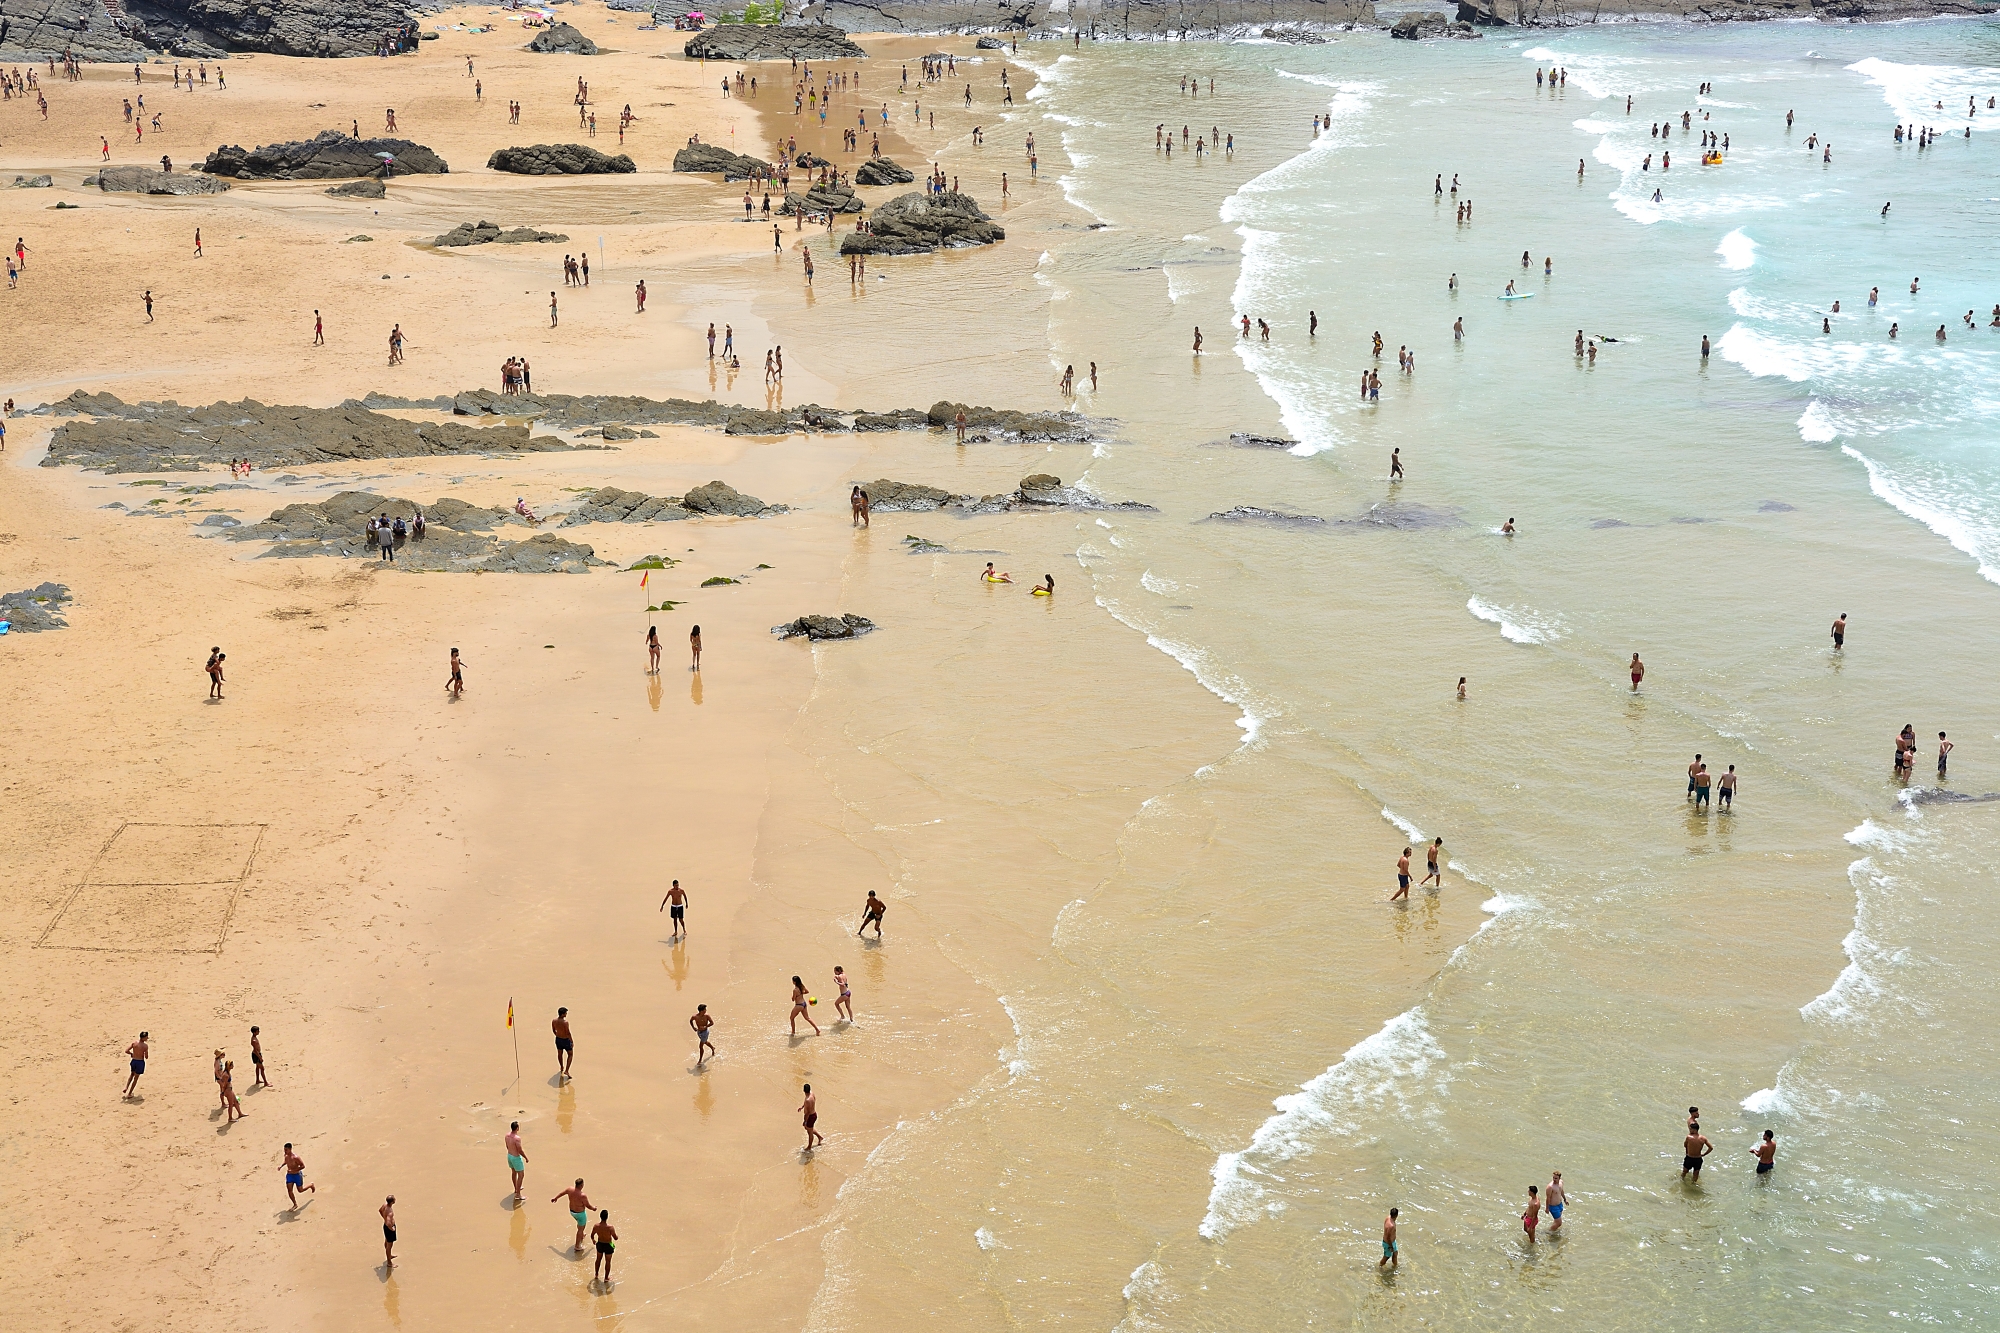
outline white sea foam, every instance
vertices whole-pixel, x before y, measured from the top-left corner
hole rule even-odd
[[[1842,445],[1842,453],[1860,462],[1867,471],[1871,492],[1908,516],[1922,523],[1976,562],[1979,574],[1990,582],[2000,584],[2000,569],[1988,560],[1971,525],[1962,517],[1921,501],[1891,479],[1877,463],[1849,445]]]
[[[1199,1234],[1214,1241],[1286,1206],[1271,1193],[1284,1183],[1280,1173],[1286,1163],[1311,1153],[1325,1137],[1357,1138],[1372,1121],[1434,1117],[1450,1076],[1446,1054],[1430,1032],[1421,1006],[1397,1016],[1346,1052],[1342,1059],[1293,1093],[1274,1100],[1275,1114],[1264,1121],[1243,1150],[1221,1154],[1210,1171],[1214,1183]]]
[[[1829,412],[1818,399],[1812,399],[1796,423],[1802,440],[1812,443],[1823,443],[1832,441],[1840,432]]]
[[[1572,123],[1573,127],[1582,132],[1593,134],[1609,134],[1618,128],[1615,123],[1590,119],[1580,119]]]
[[[1975,97],[1983,113],[1985,100],[2000,77],[2000,69],[1898,63],[1870,57],[1844,67],[1862,75],[1882,90],[1883,97],[1900,122],[1937,126],[1947,119],[1956,131],[1968,124],[1978,133],[1995,127],[1997,117],[1982,114],[1969,118],[1965,115],[1965,99]],[[1935,109],[1937,101],[1945,104],[1942,111]]]
[[[1182,585],[1176,581],[1158,576],[1149,569],[1141,575],[1141,586],[1153,593],[1164,596],[1179,593],[1182,589]]]
[[[1722,256],[1722,268],[1729,270],[1742,270],[1751,267],[1755,260],[1756,242],[1739,228],[1731,231],[1722,237],[1715,252]]]
[[[1502,636],[1511,642],[1532,645],[1551,643],[1563,637],[1567,631],[1567,624],[1558,616],[1545,615],[1530,608],[1496,606],[1475,596],[1468,600],[1467,608],[1475,617],[1499,625]]]
[[[1427,836],[1416,826],[1386,806],[1381,811],[1382,817],[1403,832],[1412,844],[1429,841]]]

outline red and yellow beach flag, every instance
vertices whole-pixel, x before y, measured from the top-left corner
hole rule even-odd
[[[646,571],[642,576],[641,585],[643,591],[648,585],[650,575],[650,571]]]
[[[512,1029],[514,1025],[514,1008],[511,996],[507,1006],[506,1027]]]

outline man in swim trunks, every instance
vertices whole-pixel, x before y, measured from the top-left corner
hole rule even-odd
[[[1390,479],[1394,480],[1404,477],[1404,470],[1400,460],[1400,448],[1392,448]]]
[[[591,1204],[583,1189],[584,1180],[578,1177],[573,1186],[561,1191],[549,1201],[567,1200],[566,1204],[576,1228],[573,1246],[574,1252],[581,1252],[584,1247],[585,1232],[589,1222],[588,1215]]]
[[[292,1143],[286,1143],[283,1150],[284,1156],[285,1180],[289,1206],[295,1211],[298,1207],[297,1191],[302,1191],[316,1193],[316,1185],[306,1185],[303,1177],[304,1163],[294,1152]]]
[[[1687,1134],[1684,1139],[1684,1158],[1681,1176],[1685,1182],[1691,1174],[1698,1184],[1703,1159],[1713,1151],[1713,1145],[1700,1131],[1699,1122],[1690,1121]]]
[[[1407,898],[1410,885],[1410,859],[1413,848],[1406,846],[1397,861],[1398,890],[1392,895],[1390,901]]]
[[[1948,755],[1954,747],[1953,743],[1948,740],[1945,732],[1941,731],[1938,734],[1937,773],[1939,780],[1946,778]]]
[[[857,937],[862,936],[870,922],[873,922],[878,940],[882,937],[882,920],[886,910],[886,905],[871,888],[868,893],[864,908],[864,917],[860,927],[857,931]]]
[[[1834,620],[1831,629],[1831,633],[1835,650],[1843,649],[1847,617],[1847,613],[1843,612]]]
[[[129,1045],[126,1050],[129,1060],[129,1076],[122,1095],[126,1099],[133,1098],[138,1080],[145,1071],[145,1065],[149,1052],[148,1033],[142,1030],[137,1041]]]
[[[522,1190],[527,1159],[519,1132],[519,1121],[510,1122],[510,1130],[503,1140],[514,1187],[514,1201],[517,1206],[523,1202]]]
[[[251,1056],[254,1068],[254,1083],[260,1086],[271,1087],[266,1076],[260,1038],[260,1028],[254,1025],[250,1031]]]
[[[716,1054],[711,1035],[716,1021],[708,1014],[706,1004],[698,1004],[696,1013],[689,1019],[689,1024],[698,1036],[698,1067],[710,1055]]]
[[[824,1137],[815,1128],[817,1120],[816,1099],[810,1084],[803,1085],[804,1101],[799,1109],[803,1117],[802,1122],[806,1135],[805,1151],[809,1152],[818,1144],[824,1142]]]
[[[1546,1207],[1552,1221],[1551,1234],[1561,1230],[1563,1213],[1566,1206],[1566,1196],[1563,1185],[1561,1170],[1552,1171],[1551,1181],[1543,1192]]]
[[[1399,1243],[1397,1238],[1399,1209],[1391,1208],[1383,1224],[1382,1244],[1382,1256],[1378,1263],[1378,1269],[1385,1267],[1399,1267]]]
[[[568,1020],[566,1007],[559,1007],[557,1017],[551,1022],[558,1059],[559,1077],[564,1080],[571,1078],[571,1066],[574,1048],[572,1031]],[[579,1224],[579,1237],[581,1234],[581,1224]]]
[[[1645,669],[1638,653],[1636,651],[1632,656],[1629,668],[1632,692],[1636,694],[1644,677]]]
[[[1440,861],[1442,848],[1442,836],[1435,837],[1427,852],[1427,874],[1420,883],[1421,886],[1435,881],[1440,889],[1442,885]]]
[[[1528,1190],[1528,1205],[1522,1216],[1522,1224],[1530,1244],[1536,1241],[1536,1230],[1540,1219],[1541,1205],[1538,1186],[1531,1185]]]
[[[598,1223],[590,1229],[596,1255],[593,1266],[593,1281],[598,1280],[601,1271],[601,1280],[608,1285],[611,1278],[611,1265],[618,1233],[609,1222],[609,1210],[600,1210]]]
[[[672,924],[671,936],[685,935],[685,912],[688,896],[679,884],[678,879],[673,879],[671,887],[661,904],[662,910],[671,906],[670,916]]]
[[[1760,1178],[1770,1174],[1774,1168],[1774,1161],[1777,1148],[1773,1131],[1767,1129],[1763,1131],[1762,1139],[1750,1150],[1757,1159],[1756,1173]]]
[[[393,1269],[393,1247],[397,1240],[397,1230],[394,1212],[395,1197],[391,1195],[386,1198],[384,1205],[378,1208],[378,1212],[382,1219],[385,1253],[385,1269]]]
[[[1737,777],[1733,763],[1719,780],[1719,803],[1722,808],[1727,809],[1732,807],[1733,797],[1736,787]]]
[[[1702,755],[1697,753],[1687,770],[1688,776],[1687,798],[1691,800],[1694,796],[1698,783],[1698,774],[1703,769]]]

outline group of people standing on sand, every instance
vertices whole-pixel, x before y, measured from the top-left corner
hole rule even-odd
[[[517,355],[508,357],[501,367],[502,387],[501,391],[503,395],[531,394],[532,389],[531,366],[525,357]]]
[[[392,517],[385,512],[378,517],[369,519],[365,529],[368,547],[379,551],[381,560],[393,563],[396,550],[408,540],[424,541],[427,530],[425,516],[418,510],[409,522],[400,516]]]

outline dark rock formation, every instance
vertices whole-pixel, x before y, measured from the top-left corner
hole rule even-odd
[[[1251,506],[1235,506],[1227,510],[1211,513],[1205,521],[1248,522],[1295,526],[1324,526],[1325,520],[1317,516],[1308,514],[1293,514]]]
[[[139,46],[164,53],[213,58],[230,50],[308,57],[371,55],[381,41],[411,24],[409,8],[396,0],[231,0],[124,0],[120,3],[57,0],[52,4],[28,0],[0,0],[0,13],[38,12],[45,24],[62,11],[79,12],[89,28],[78,36],[103,40],[121,34]],[[60,53],[60,41],[47,49]]]
[[[597,43],[568,23],[555,23],[544,28],[528,43],[526,49],[540,53],[565,53],[589,56],[598,54]]]
[[[1411,12],[1401,16],[1390,30],[1390,37],[1398,39],[1415,40],[1447,36],[1478,36],[1469,23],[1452,23],[1444,14],[1436,12]]]
[[[877,157],[862,164],[854,173],[854,180],[857,185],[882,186],[911,183],[914,179],[913,172],[890,159]]]
[[[107,166],[100,169],[95,178],[98,189],[110,192],[125,192],[155,195],[198,195],[220,193],[230,188],[227,182],[203,175],[181,172],[164,172],[147,167],[132,165],[128,166]]]
[[[598,522],[626,522],[633,523],[684,520],[694,516],[677,497],[657,497],[613,487],[603,487],[583,497],[581,504],[562,519],[562,527]]]
[[[369,178],[352,181],[327,189],[324,193],[335,197],[369,199],[383,199],[386,195],[386,189],[381,179]]]
[[[264,468],[316,462],[440,455],[482,455],[561,450],[575,447],[554,436],[531,437],[526,427],[509,425],[477,430],[456,422],[416,423],[349,406],[327,409],[265,405],[254,400],[189,408],[170,401],[127,404],[108,394],[89,394],[79,390],[57,405],[58,413],[90,415],[96,420],[64,423],[54,431],[43,466],[71,465],[108,472],[196,471],[204,464],[242,457]]]
[[[820,184],[812,186],[804,195],[794,192],[786,194],[780,211],[787,216],[795,215],[801,212],[825,214],[860,213],[864,206],[852,187],[844,184]]]
[[[66,585],[50,582],[15,593],[0,594],[0,619],[9,622],[11,633],[31,633],[67,628],[67,622],[63,613],[72,598]]]
[[[798,423],[798,418],[792,413],[741,408],[730,412],[724,427],[725,434],[742,435],[777,436],[790,433]]]
[[[368,519],[382,515],[410,522],[421,509],[426,519],[427,535],[420,541],[413,534],[396,545],[394,562],[381,561],[385,567],[423,572],[579,572],[609,563],[595,558],[593,548],[541,532],[521,541],[506,541],[488,534],[498,525],[528,525],[506,508],[474,506],[447,496],[424,508],[408,500],[349,490],[320,503],[284,506],[262,522],[231,528],[222,534],[231,541],[273,541],[267,557],[340,556],[379,559],[380,552],[367,533]]]
[[[263,145],[250,152],[236,145],[221,146],[197,168],[211,175],[239,179],[348,179],[384,175],[385,164],[377,155],[385,152],[395,156],[387,174],[443,174],[449,171],[446,163],[428,148],[408,140],[383,138],[358,139],[330,129],[309,140]]]
[[[622,174],[635,172],[637,167],[628,155],[608,156],[584,145],[572,144],[557,145],[541,144],[525,147],[513,147],[496,150],[487,161],[487,169],[517,174],[550,175],[591,174]]]
[[[437,237],[433,243],[437,247],[455,248],[493,243],[509,244],[567,242],[568,235],[545,232],[526,227],[504,229],[483,220],[477,223],[461,223],[450,232]]]
[[[754,517],[787,512],[785,505],[767,505],[758,498],[746,495],[718,480],[689,491],[681,500],[681,504],[692,512],[709,515]]]
[[[975,44],[975,49],[1003,51],[1009,48],[1009,40],[989,35],[978,38]]]
[[[52,176],[43,174],[30,177],[17,175],[14,179],[10,188],[49,188],[53,186]]]
[[[1028,34],[1046,15],[1053,29],[1075,21],[1070,15],[1050,14],[1045,0],[885,0],[815,0],[803,10],[806,17],[849,32],[976,33]],[[991,40],[1004,45],[1004,38],[996,37]],[[982,43],[983,49],[999,49]]]
[[[1226,441],[1219,441],[1235,447],[1286,450],[1297,447],[1299,441],[1285,437],[1270,437],[1251,433],[1237,432],[1231,434]]]
[[[880,479],[860,485],[869,498],[871,512],[928,512],[947,510],[963,515],[1009,512],[1072,510],[1142,512],[1158,512],[1151,506],[1136,502],[1110,502],[1075,487],[1064,487],[1059,478],[1044,473],[1025,477],[1016,491],[983,496],[955,494],[936,487]]]
[[[875,413],[859,411],[854,414],[852,429],[857,432],[914,429],[928,429],[930,425],[928,413],[917,409],[900,409],[889,413]]]
[[[678,150],[673,160],[672,171],[679,173],[718,173],[725,181],[767,177],[775,174],[767,164],[755,158],[708,144],[693,144]]]
[[[772,627],[772,633],[780,639],[795,637],[805,637],[812,641],[855,638],[876,628],[872,620],[849,613],[838,616],[804,615],[792,622]]]
[[[958,413],[964,413],[968,430],[991,431],[1032,442],[1080,442],[1090,439],[1088,423],[1078,414],[1024,412],[940,401],[929,409],[926,422],[932,427],[954,430]]]
[[[844,235],[840,249],[841,254],[902,255],[929,253],[938,249],[966,248],[1004,240],[1005,230],[988,218],[969,195],[953,192],[941,194],[913,193],[900,196],[880,206],[869,221],[870,231]]]
[[[687,41],[683,52],[688,58],[737,62],[764,60],[812,60],[865,59],[868,54],[839,28],[820,24],[787,25],[719,24]]]

